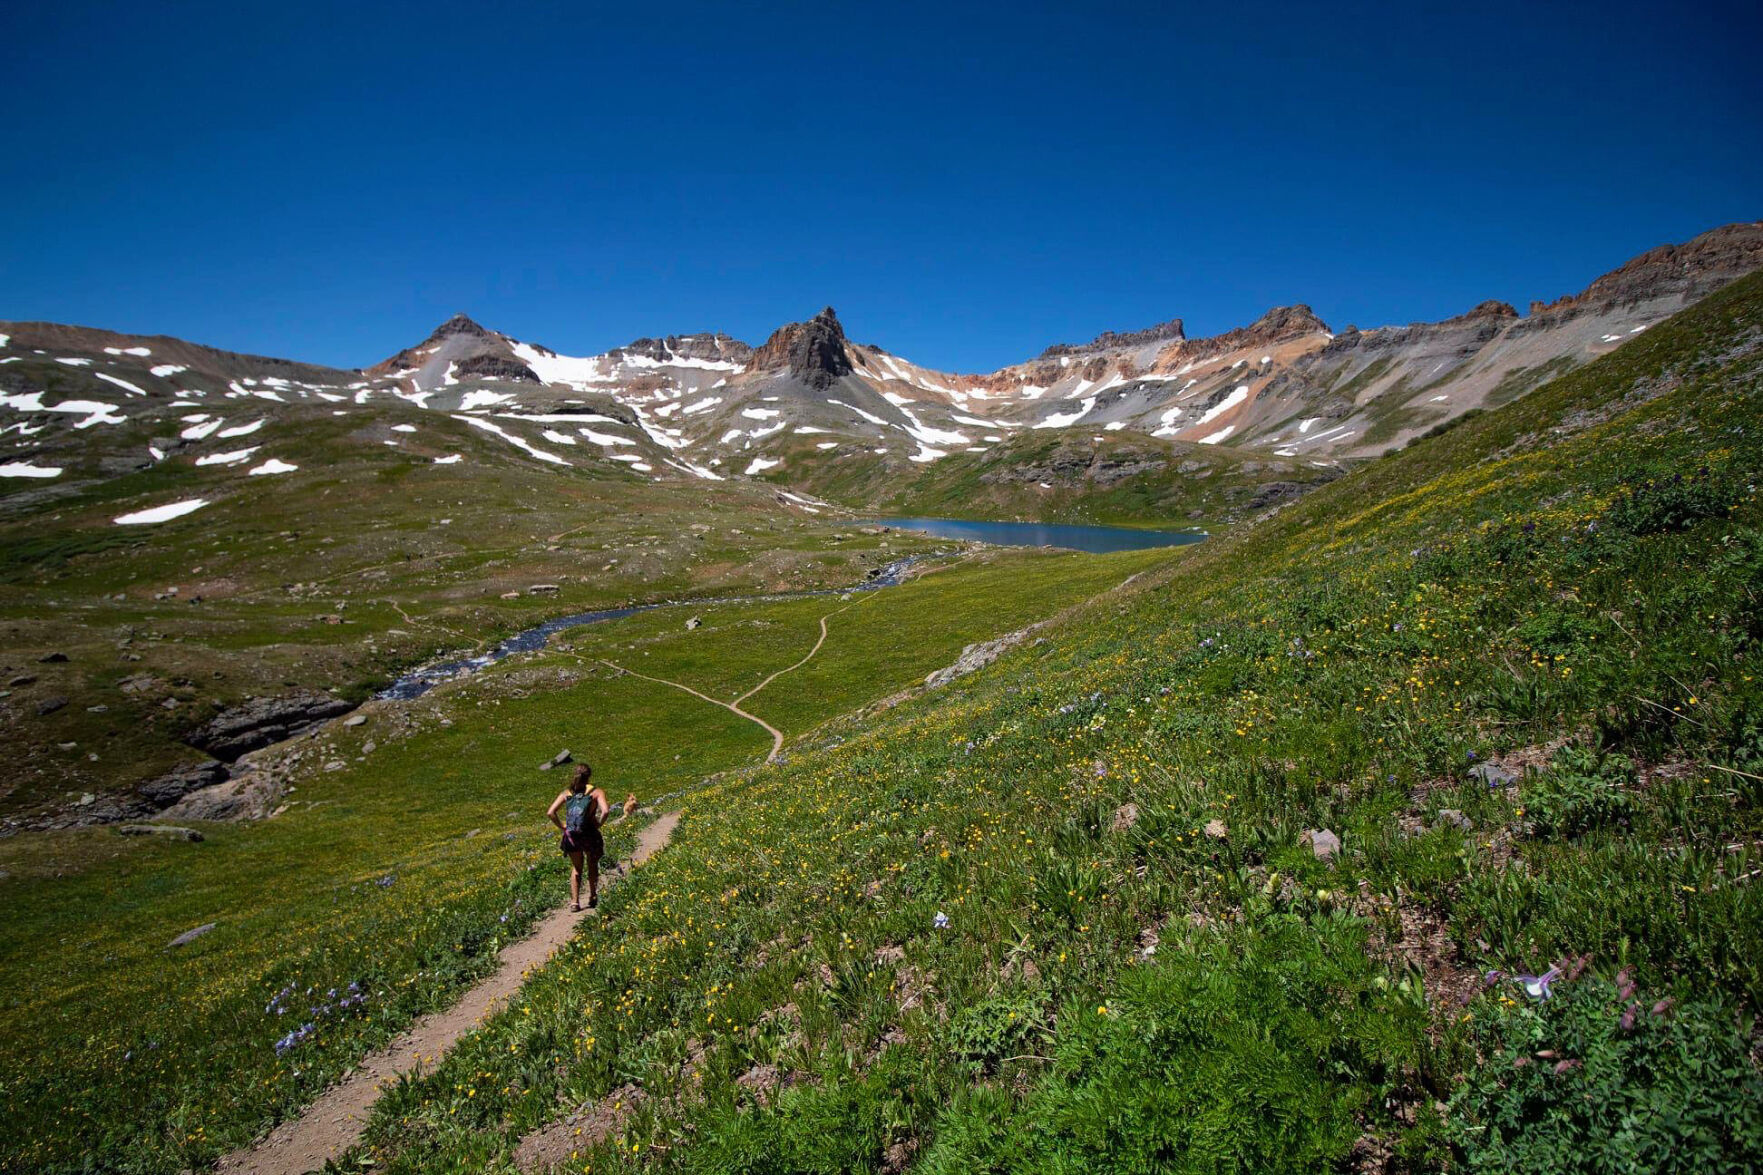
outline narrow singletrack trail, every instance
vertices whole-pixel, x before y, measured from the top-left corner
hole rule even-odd
[[[827,622],[831,618],[855,607],[872,597],[865,598],[835,610],[819,618],[819,638],[809,653],[792,665],[774,672],[754,687],[734,700],[734,704],[738,705],[762,691],[778,678],[805,665],[817,655],[828,636]]]
[[[817,655],[828,636],[827,620],[860,604],[872,597],[866,597],[819,617],[819,637],[809,652],[802,658],[789,666],[774,672],[754,687],[729,703],[710,696],[682,683],[644,674],[604,659],[599,659],[599,663],[644,680],[678,689],[724,709],[763,728],[773,738],[773,746],[766,759],[767,763],[775,761],[782,749],[785,739],[783,733],[764,720],[741,708],[741,703],[759,693],[778,678],[805,665]]]
[[[738,704],[719,700],[681,683],[644,674],[604,659],[599,659],[599,663],[618,671],[647,681],[681,690],[709,703],[727,710],[763,728],[773,738],[773,746],[766,759],[768,763],[774,761],[781,751],[784,741],[782,732],[756,716],[740,708]]]
[[[451,1007],[423,1018],[386,1047],[366,1057],[358,1068],[330,1089],[297,1118],[277,1126],[260,1144],[225,1155],[216,1168],[227,1175],[303,1175],[340,1156],[358,1141],[383,1088],[400,1077],[436,1064],[463,1035],[478,1026],[520,989],[528,973],[544,964],[571,936],[583,913],[573,913],[566,904],[543,918],[528,937],[502,948],[496,971],[471,988]],[[641,865],[667,844],[680,819],[679,811],[662,814],[641,830],[629,863],[632,868]],[[614,880],[602,876],[602,893]]]

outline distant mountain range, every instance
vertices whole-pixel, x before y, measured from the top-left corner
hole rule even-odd
[[[595,356],[566,356],[455,315],[424,340],[362,371],[226,352],[176,339],[35,322],[0,324],[0,493],[54,481],[51,471],[76,467],[89,476],[123,475],[162,461],[187,459],[261,475],[291,408],[384,416],[385,444],[421,451],[406,416],[443,412],[507,446],[516,459],[652,478],[758,478],[863,505],[906,483],[990,487],[1024,510],[1022,491],[1083,490],[1152,474],[1167,479],[1201,450],[1234,450],[1300,487],[1354,460],[1377,455],[1472,410],[1495,407],[1612,348],[1705,294],[1763,265],[1763,222],[1732,224],[1643,254],[1591,283],[1582,293],[1517,310],[1487,301],[1443,322],[1333,330],[1304,305],[1273,308],[1253,323],[1212,337],[1188,338],[1180,321],[1048,348],[1036,357],[983,375],[940,372],[849,338],[833,309],[779,328],[757,348],[718,332],[644,338]]]

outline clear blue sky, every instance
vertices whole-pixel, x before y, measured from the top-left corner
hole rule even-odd
[[[68,321],[348,366],[369,364],[418,339],[453,311],[567,353],[592,353],[642,335],[718,328],[757,343],[776,325],[834,304],[853,336],[945,370],[987,370],[1061,342],[1184,316],[1191,335],[1229,329],[1275,304],[1306,301],[1335,326],[1443,318],[1489,296],[1518,304],[1573,291],[1642,249],[1763,213],[1763,23],[1754,4],[1480,4],[1442,15],[1424,4],[676,4],[184,4],[16,4],[9,7],[0,166],[0,318]]]

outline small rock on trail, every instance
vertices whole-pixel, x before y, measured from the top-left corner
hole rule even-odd
[[[1341,842],[1338,836],[1330,830],[1306,830],[1300,838],[1300,843],[1307,843],[1311,848],[1314,856],[1320,860],[1330,860],[1340,851]]]

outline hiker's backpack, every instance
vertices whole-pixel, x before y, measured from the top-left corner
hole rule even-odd
[[[573,797],[566,803],[566,831],[572,835],[581,833],[588,827],[591,813],[595,806],[591,795],[584,795],[577,797]]]

